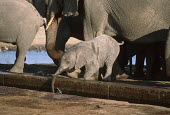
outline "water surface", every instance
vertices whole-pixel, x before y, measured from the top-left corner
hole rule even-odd
[[[30,50],[32,51],[28,51],[26,57],[26,62],[24,63],[31,64],[52,64],[53,62],[51,58],[50,58],[45,50],[43,50],[39,52],[35,50]],[[9,51],[5,52],[0,52],[0,64],[13,64],[15,60],[16,57],[15,56],[16,51]],[[132,64],[135,65],[136,56],[135,55],[132,59]],[[146,62],[145,60],[145,64],[146,66]]]
[[[30,64],[49,64],[53,63],[52,59],[48,56],[47,52],[43,50],[39,52],[35,50],[30,50],[32,51],[28,51],[26,55],[26,59],[25,63]],[[0,64],[13,64],[16,58],[15,56],[16,52],[17,51],[9,51],[5,52],[0,52]]]

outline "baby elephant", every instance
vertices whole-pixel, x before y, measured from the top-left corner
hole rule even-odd
[[[113,64],[117,57],[119,53],[120,49],[119,45],[121,45],[124,43],[119,43],[111,37],[107,35],[101,35],[91,40],[82,42],[77,44],[65,52],[61,60],[60,66],[59,67],[57,71],[54,75],[52,83],[52,88],[53,86],[55,81],[56,75],[58,75],[64,71],[75,70],[85,66],[86,70],[84,75],[84,79],[87,80],[93,80],[94,78],[92,77],[94,73],[95,73],[100,70],[98,69],[106,65],[106,67],[107,67],[105,75],[103,78],[103,80],[107,80],[111,75],[112,71],[112,68]]]

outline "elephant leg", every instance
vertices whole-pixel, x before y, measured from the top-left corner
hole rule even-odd
[[[165,64],[164,59],[163,59],[165,54],[163,53],[165,53],[163,49],[166,49],[162,46],[164,45],[166,45],[161,42],[159,42],[155,44],[155,48],[153,49],[155,53],[154,57],[154,61],[152,71],[153,74],[157,74],[161,72],[161,67],[162,67],[162,71],[164,67],[163,66],[164,66],[163,63]]]
[[[106,67],[107,66],[105,75],[103,79],[105,81],[111,81],[111,77],[112,71],[113,63],[108,63],[110,62],[106,63]]]
[[[168,36],[166,44],[165,54],[166,68],[166,74],[169,81],[170,77],[170,27],[169,29]]]
[[[122,69],[121,68],[118,62],[118,59],[116,59],[113,65],[112,72],[112,76],[111,74],[112,78],[111,76],[111,81],[115,81],[115,80],[120,78],[124,76],[126,76],[126,75]]]
[[[155,58],[153,64],[152,65],[152,69],[151,67],[152,71],[151,69],[152,74],[154,77],[154,79],[158,80],[162,80],[166,79],[165,76],[166,78],[165,65],[165,60],[164,56],[161,56],[159,52],[158,54],[156,51],[155,57],[153,58]],[[158,51],[160,50],[155,50]]]
[[[71,33],[69,25],[69,21],[68,23],[69,19],[65,18],[63,18],[60,23],[59,26],[57,35],[56,44],[55,46],[57,50],[61,50],[64,51],[65,49],[65,45],[68,40],[70,37]]]
[[[153,78],[152,69],[153,71],[153,65],[155,61],[154,51],[152,49],[152,52],[148,51],[147,50],[146,57],[146,79],[149,80]],[[152,53],[153,53],[153,54],[152,55]]]
[[[144,62],[145,56],[144,51],[142,51],[136,55],[136,60],[135,69],[134,76],[137,77],[143,77],[144,75],[143,69],[144,67]]]
[[[149,48],[147,49],[146,56],[147,70],[146,79],[152,79],[153,77],[153,75],[155,76],[154,77],[155,79],[157,74],[155,75],[154,75],[156,73],[158,73],[160,74],[161,62],[161,55],[160,51],[159,51],[161,47],[160,46],[161,42],[159,42],[157,43],[151,44]]]
[[[81,70],[79,69],[77,69],[71,72],[68,72],[67,70],[67,75],[72,78],[78,78],[80,73],[81,73]]]
[[[121,69],[127,73],[126,69],[125,71],[125,66],[128,65],[128,56],[127,51],[128,53],[126,46],[125,48],[126,43],[123,43],[125,44],[120,46],[120,51],[117,59],[119,64],[120,64]]]
[[[166,66],[165,53],[165,46],[166,42],[164,41],[165,42],[161,42],[158,47],[160,47],[158,51],[159,59],[158,63],[159,61],[158,65],[159,63],[160,68],[159,69],[160,72],[158,73],[162,72],[161,76],[164,76],[160,79],[165,80],[166,80]],[[158,71],[155,70],[154,72],[156,73]],[[156,62],[157,62],[157,61],[156,60]],[[155,65],[154,66],[155,68]]]
[[[19,50],[17,46],[16,55],[16,57],[15,64],[19,55]],[[25,56],[25,60],[26,62],[26,58]]]
[[[98,80],[101,81],[103,80],[103,77],[106,73],[106,65],[103,65],[105,66],[99,69]]]
[[[86,70],[84,75],[84,79],[87,80],[95,80],[94,76],[93,76],[99,69],[99,65],[97,63],[93,63],[96,64],[94,66],[90,64],[89,64],[85,66]]]
[[[36,30],[35,30],[36,28],[34,26],[32,27],[33,26],[29,26],[31,28],[27,28],[29,27],[27,26],[23,26],[23,30],[20,33],[17,39],[17,52],[16,56],[17,54],[18,56],[13,67],[10,70],[10,72],[19,73],[23,73],[24,63],[26,55],[26,53],[31,45],[36,34],[38,29]],[[35,28],[34,30],[33,28],[34,28]],[[31,31],[28,31],[29,30]]]

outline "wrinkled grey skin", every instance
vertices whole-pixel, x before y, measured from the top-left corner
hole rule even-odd
[[[112,67],[114,62],[119,54],[120,48],[119,46],[123,44],[124,43],[119,43],[111,37],[107,35],[101,35],[91,40],[82,42],[78,44],[77,44],[64,53],[63,57],[62,57],[60,65],[58,69],[53,78],[52,83],[52,88],[54,93],[54,84],[56,77],[56,75],[58,75],[65,71],[68,71],[74,69],[76,70],[82,68],[84,65],[86,69],[84,76],[84,79],[87,80],[94,80],[93,75],[95,73],[100,70],[98,69],[106,65],[106,68],[107,66],[106,72],[103,78],[103,80],[109,80],[112,72]],[[109,49],[111,50],[108,50]]]
[[[159,41],[166,41],[165,52],[166,52],[165,56],[166,64],[166,76],[170,76],[170,43],[170,29],[169,31],[170,23],[170,1],[168,0],[140,0],[142,1],[136,0],[83,0],[74,0],[77,1],[82,1],[84,2],[84,6],[80,6],[85,8],[84,17],[84,38],[87,39],[91,39],[101,34],[106,34],[112,36],[119,36],[125,40],[137,43],[153,43]],[[160,35],[159,34],[160,31],[167,31],[168,33],[166,39]],[[119,72],[121,71],[117,71],[116,75],[121,73]],[[116,65],[117,69],[118,65]],[[71,12],[74,13],[76,12]]]
[[[40,27],[41,26],[43,26],[44,22],[43,18],[42,18],[36,10],[31,4],[24,0],[0,0],[0,41],[3,42],[15,44],[17,45],[16,58],[15,64],[14,65],[10,71],[10,72],[23,73],[24,63],[25,58],[27,50],[28,50],[36,34]]]

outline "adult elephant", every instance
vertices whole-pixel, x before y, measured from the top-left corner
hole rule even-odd
[[[16,58],[17,58],[14,65],[10,71],[10,72],[23,73],[24,63],[25,58],[27,50],[28,50],[36,34],[40,27],[41,26],[43,26],[44,22],[43,18],[42,18],[33,6],[25,0],[0,0],[0,40],[1,42],[5,42],[15,44],[17,45]]]
[[[70,7],[69,9],[70,11],[72,7],[77,7],[77,4],[73,2],[75,2],[76,1],[71,2],[66,0],[27,0],[31,3],[32,3],[41,15],[42,16],[47,19],[46,36],[47,40],[46,41],[46,47],[48,55],[53,59],[54,63],[58,64],[58,62],[61,58],[65,49],[65,44],[70,37],[75,37],[81,40],[83,40],[83,30],[82,16],[76,16],[78,15],[76,11],[74,15],[70,14],[70,13],[68,14],[73,16],[69,17],[66,17],[62,15],[64,7],[66,6]],[[81,12],[83,11],[78,11]]]
[[[58,64],[58,60],[61,58],[65,48],[65,44],[69,38],[70,36],[76,37],[80,39],[83,39],[82,32],[82,24],[80,20],[80,16],[70,18],[66,18],[64,17],[61,19],[64,6],[64,3],[67,4],[67,1],[59,0],[18,0],[14,1],[10,0],[3,0],[1,1],[0,2],[0,8],[1,14],[0,12],[0,17],[2,17],[0,20],[0,41],[5,42],[12,43],[17,45],[17,51],[16,55],[17,59],[16,59],[14,67],[9,71],[11,72],[22,73],[23,71],[26,52],[30,46],[40,26],[44,25],[45,27],[44,21],[41,17],[46,18],[48,24],[46,30],[46,47],[48,55],[53,59],[56,64]],[[78,26],[73,25],[75,22],[80,24],[76,25]],[[74,1],[72,4],[74,5]],[[27,9],[25,10],[22,9]]]
[[[83,6],[71,7],[64,7],[64,11],[66,12],[62,13],[66,16],[70,16],[76,14],[78,7],[82,7],[84,10],[84,16],[83,21],[84,25],[83,30],[84,28],[84,37],[87,41],[87,39],[92,39],[97,36],[104,33],[105,34],[112,36],[120,36],[117,38],[124,38],[118,40],[122,40],[129,41],[136,43],[141,43],[145,44],[148,43],[152,43],[160,41],[166,41],[165,57],[166,63],[166,75],[170,77],[170,28],[169,30],[170,24],[170,1],[168,0],[141,0],[143,1],[135,0],[81,0],[66,0],[71,2],[75,1],[75,6],[79,2],[83,2]],[[168,33],[166,39],[163,38],[165,37],[161,37],[161,32],[165,33],[164,32]],[[113,71],[115,75],[118,75],[120,71]],[[75,8],[74,10],[72,9]]]

